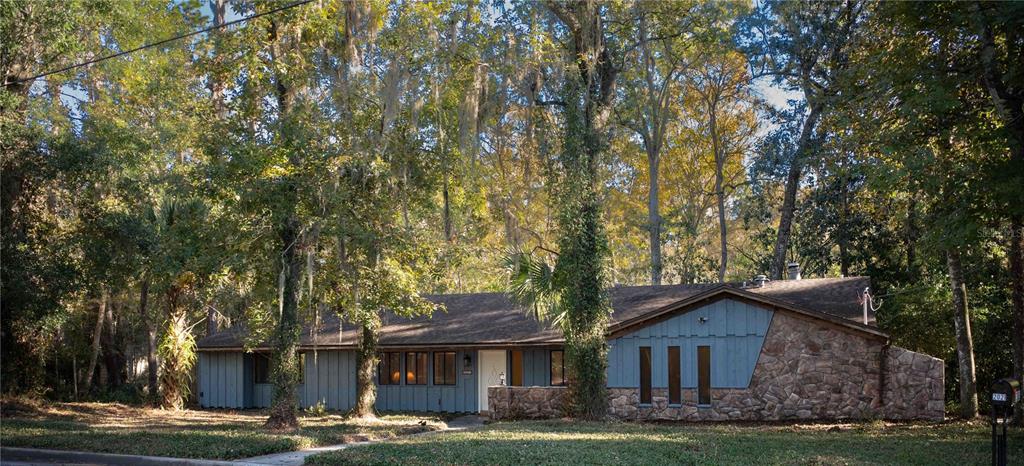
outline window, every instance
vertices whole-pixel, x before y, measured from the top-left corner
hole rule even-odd
[[[711,403],[710,383],[711,363],[711,357],[710,346],[698,346],[697,350],[698,362],[698,404],[707,405]]]
[[[523,352],[520,350],[511,350],[511,376],[509,385],[514,386],[523,386]]]
[[[297,353],[298,373],[298,379],[297,384],[304,384],[305,362],[305,353]]]
[[[670,404],[681,404],[681,377],[680,372],[681,368],[680,359],[680,346],[668,346],[668,395]]]
[[[456,385],[456,352],[434,352],[433,385]]]
[[[406,352],[406,385],[425,385],[427,382],[427,352]]]
[[[639,347],[640,363],[640,404],[650,404],[652,401],[651,386],[651,347]]]
[[[380,355],[378,370],[378,385],[399,385],[401,381],[401,355],[397,352],[385,352]]]
[[[566,385],[564,365],[564,352],[561,350],[552,350],[550,353],[550,385],[557,386]]]
[[[270,356],[266,353],[253,353],[254,367],[254,383],[259,384],[265,384],[269,383],[270,375]]]

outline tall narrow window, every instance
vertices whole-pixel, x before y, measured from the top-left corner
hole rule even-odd
[[[425,385],[427,382],[427,352],[406,352],[406,385]]]
[[[552,350],[550,353],[550,385],[555,386],[560,386],[566,384],[564,365],[564,352],[561,350]]]
[[[698,362],[698,404],[705,405],[709,405],[711,401],[710,381],[711,375],[711,355],[710,346],[698,346],[697,350]]]
[[[297,363],[298,365],[298,373],[299,377],[298,380],[298,384],[304,384],[305,364],[305,353],[298,353]]]
[[[456,365],[455,367],[456,356],[456,352],[434,352],[433,385],[456,385]]]
[[[259,384],[264,384],[269,383],[270,361],[268,354],[264,353],[253,353],[254,367],[254,383]]]
[[[680,347],[676,346],[668,346],[668,376],[669,404],[681,404],[681,377],[680,373],[681,369],[680,351]]]
[[[511,369],[510,386],[523,386],[523,352],[520,350],[511,350]]]
[[[399,385],[401,381],[401,354],[397,352],[386,352],[380,354],[378,370],[378,385]]]
[[[651,347],[639,347],[640,371],[640,404],[650,404],[652,401],[651,386]]]

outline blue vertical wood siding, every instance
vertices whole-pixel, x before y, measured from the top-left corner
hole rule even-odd
[[[639,388],[639,346],[650,346],[652,357],[652,388],[668,388],[667,350],[668,346],[680,346],[681,382],[683,388],[697,388],[697,346],[711,346],[711,387],[716,388],[744,388],[748,386],[773,314],[770,310],[731,299],[722,299],[609,341],[608,387]]]
[[[339,351],[317,351],[315,357],[313,352],[306,352],[304,382],[302,392],[302,407],[309,407],[323,402],[328,409],[343,411],[349,410],[354,406],[356,397],[356,352],[351,350]]]
[[[427,385],[405,385],[405,360],[404,351],[401,360],[402,385],[379,385],[375,407],[380,411],[464,412],[478,412],[478,394],[477,390],[478,364],[476,351],[456,351],[456,385],[434,385],[433,376],[433,351],[428,354]],[[464,358],[467,354],[471,359],[471,374],[463,374]],[[352,387],[356,385],[353,380]]]
[[[200,406],[216,408],[245,408],[245,388],[243,384],[243,354],[239,352],[200,352],[197,370]]]

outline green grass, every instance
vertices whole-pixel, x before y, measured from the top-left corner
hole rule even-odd
[[[988,464],[990,460],[989,427],[984,423],[906,424],[874,423],[785,425],[699,424],[573,423],[566,421],[532,421],[494,424],[479,430],[413,437],[312,456],[305,463],[314,465],[379,464],[442,465],[541,464],[561,465],[620,464],[758,464],[890,464],[955,465]],[[1024,435],[1017,429],[1010,438],[1009,464],[1024,464]]]
[[[267,414],[262,411],[185,410],[178,412],[136,407],[113,403],[79,403],[25,404],[15,407],[5,403],[0,428],[0,442],[6,447],[22,447],[189,458],[222,459],[236,459],[325,445],[372,439],[379,439],[440,428],[444,422],[436,416],[386,415],[375,421],[352,419],[337,414],[301,418],[302,429],[292,432],[276,432],[262,429]],[[421,420],[427,420],[427,426],[420,425]]]

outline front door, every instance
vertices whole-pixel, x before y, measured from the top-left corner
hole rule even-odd
[[[481,412],[488,411],[487,387],[492,386],[496,386],[500,384],[501,375],[506,371],[506,351],[502,350],[481,350],[479,353],[479,363],[480,363],[478,384],[479,390],[479,406]]]

